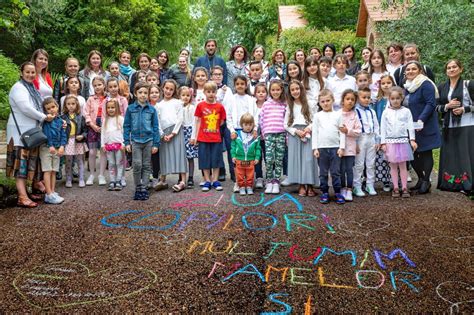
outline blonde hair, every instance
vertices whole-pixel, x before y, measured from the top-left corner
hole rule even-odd
[[[212,91],[216,92],[217,91],[217,87],[216,83],[212,81],[209,81],[204,84],[203,89],[205,91]]]
[[[119,117],[121,117],[120,108],[118,100],[114,98],[110,98],[112,99],[108,99],[105,104],[105,115],[104,129],[106,129],[107,124],[110,119],[115,118],[117,126],[120,128],[118,129],[122,129],[122,127],[119,122]],[[116,115],[112,117],[109,116],[107,112],[107,106],[109,103],[113,103],[115,107]]]
[[[251,125],[255,126],[255,120],[253,116],[249,113],[246,113],[242,115],[240,119],[240,125],[242,126],[244,124],[253,124]]]

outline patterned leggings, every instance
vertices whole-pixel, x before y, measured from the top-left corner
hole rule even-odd
[[[275,133],[271,134],[267,134],[265,140],[265,156],[266,178],[268,180],[274,179],[278,179],[282,176],[283,170],[283,161],[285,153],[286,139],[285,133]]]

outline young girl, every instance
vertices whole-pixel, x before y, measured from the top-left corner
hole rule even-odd
[[[160,154],[156,153],[152,154],[151,158],[152,170],[152,185],[151,183],[152,188],[155,188],[159,181],[160,163],[159,155]],[[149,101],[150,105],[154,107],[161,99],[163,92],[162,94],[162,90],[158,85],[152,84],[154,85],[150,85],[149,92]],[[131,157],[127,156],[127,160]]]
[[[303,77],[303,73],[300,66],[298,62],[294,60],[288,62],[286,70],[287,71],[286,76],[286,82],[288,82],[288,83],[293,80],[302,81]]]
[[[380,79],[383,73],[387,72],[384,54],[381,50],[377,49],[371,53],[370,58],[370,70],[369,72],[371,76],[371,80],[372,84],[370,85],[372,102],[375,103],[377,100],[378,91],[380,86]]]
[[[311,136],[312,124],[312,115],[311,110],[308,104],[304,87],[300,81],[292,80],[289,84],[288,88],[289,90],[288,107],[285,114],[284,124],[285,128],[289,134],[288,141],[288,181],[291,183],[299,183],[299,196],[315,196],[315,192],[312,186],[319,184],[317,172],[315,168],[315,162],[312,153]]]
[[[87,99],[95,94],[95,90],[93,85],[93,81],[96,76],[100,76],[104,78],[108,77],[110,74],[109,72],[104,70],[103,65],[103,60],[102,55],[98,50],[93,50],[88,53],[87,63],[85,68],[79,72],[79,76],[84,82],[86,96],[83,96]]]
[[[313,56],[309,56],[305,62],[303,83],[307,93],[308,103],[314,115],[318,110],[318,102],[319,94],[320,90],[324,88],[325,84],[325,79],[323,79],[319,70],[319,64],[317,60]]]
[[[198,67],[194,69],[193,79],[192,80],[193,84],[194,98],[194,104],[197,105],[206,99],[203,88],[205,83],[209,80],[209,76],[207,71],[206,68],[202,67]]]
[[[123,125],[124,119],[120,111],[120,106],[118,100],[115,98],[110,98],[105,105],[105,118],[101,134],[101,146],[102,152],[106,153],[107,158],[109,165],[109,182],[108,191],[116,190],[118,191],[122,190],[121,180],[124,173],[124,166]]]
[[[315,114],[313,123],[312,134],[312,147],[314,151],[314,155],[318,160],[322,195],[320,197],[320,201],[323,205],[329,203],[329,195],[328,176],[330,171],[334,191],[337,204],[345,204],[344,198],[340,193],[341,188],[340,173],[341,162],[340,159],[344,154],[345,140],[345,134],[339,131],[343,126],[341,111],[333,111],[334,97],[330,90],[325,89],[320,92],[319,101],[322,111]]]
[[[125,97],[128,102],[130,99],[130,92],[128,82],[128,77],[127,77],[120,73],[120,67],[119,63],[114,61],[109,66],[110,76],[109,81],[111,77],[117,79],[119,91],[118,92],[121,96]]]
[[[266,170],[266,177],[265,194],[276,194],[280,193],[280,184],[279,180],[283,172],[283,162],[285,154],[286,142],[285,122],[286,100],[283,81],[279,80],[271,80],[269,88],[270,98],[264,103],[259,116],[262,138],[264,141],[264,146],[261,147],[264,154]]]
[[[406,198],[410,197],[407,187],[407,179],[408,175],[406,162],[413,160],[413,151],[417,150],[417,145],[415,141],[415,134],[413,124],[413,119],[409,109],[401,106],[404,96],[404,91],[399,87],[391,87],[389,96],[390,106],[383,112],[381,122],[381,139],[382,149],[385,153],[387,161],[390,163],[390,171],[394,188],[392,193],[392,197],[399,197],[400,193],[398,185],[398,171],[400,171],[400,175],[402,187],[402,197]]]
[[[242,129],[242,126],[240,124],[240,119],[243,114],[249,112],[253,117],[257,117],[257,111],[256,100],[252,97],[246,93],[247,89],[247,79],[243,75],[239,75],[234,78],[234,87],[236,91],[232,99],[228,101],[230,102],[225,104],[227,113],[227,127],[230,131],[232,140],[234,140],[237,136],[236,130]],[[256,124],[255,129],[255,134],[258,127],[258,124]]]
[[[89,98],[84,108],[84,116],[89,130],[87,136],[87,143],[90,151],[89,154],[89,165],[90,175],[85,185],[93,185],[95,176],[94,175],[96,168],[96,158],[98,150],[100,147],[100,138],[103,110],[103,103],[105,99],[105,80],[101,75],[94,78],[92,83],[94,87],[95,94],[90,97]],[[106,185],[106,180],[104,175],[107,161],[105,154],[100,154],[99,175],[98,177],[99,181],[99,185]]]
[[[313,56],[318,62],[322,55],[322,54],[319,48],[315,47],[311,47],[313,48],[310,48],[309,52],[309,56]]]
[[[346,201],[352,201],[353,199],[352,193],[353,181],[353,168],[355,164],[355,157],[356,153],[357,139],[360,135],[361,131],[361,124],[354,109],[355,107],[357,97],[353,90],[346,90],[343,92],[341,101],[342,107],[342,120],[343,126],[339,128],[340,133],[345,134],[345,143],[344,154],[341,158],[341,193],[345,200]]]
[[[85,119],[81,112],[81,108],[80,103],[77,97],[73,95],[67,95],[64,100],[63,115],[60,117],[67,123],[66,133],[68,140],[65,150],[66,164],[65,168],[66,176],[66,181],[65,185],[68,189],[72,187],[73,169],[73,160],[77,161],[79,168],[79,187],[85,187],[84,174],[84,155],[88,150],[86,143],[87,135],[87,129]],[[68,81],[72,79],[71,77]]]
[[[160,163],[160,170],[161,174],[159,183],[154,187],[157,191],[162,190],[167,188],[166,175],[171,174],[180,174],[180,182],[172,187],[175,192],[180,192],[186,188],[186,174],[188,170],[184,137],[182,130],[183,118],[183,103],[178,99],[177,88],[177,83],[171,79],[167,79],[163,85],[163,100],[155,105],[158,115],[162,143],[159,151]]]
[[[328,79],[331,75],[332,63],[332,59],[324,56],[319,59],[319,69],[321,73],[321,75],[324,79]]]
[[[373,108],[375,111],[380,126],[381,120],[382,115],[386,108],[390,107],[389,100],[388,100],[391,88],[396,85],[394,80],[392,76],[388,73],[383,73],[380,79],[380,86],[377,97],[377,101]],[[390,174],[390,168],[388,162],[386,161],[382,150],[378,150],[377,152],[375,168],[375,180],[383,182],[383,190],[387,192],[391,191],[390,182],[391,181]]]
[[[183,124],[184,136],[186,152],[186,157],[188,161],[189,175],[187,185],[188,189],[194,186],[194,182],[193,178],[194,172],[194,159],[198,157],[198,150],[197,146],[191,144],[190,141],[192,134],[192,129],[194,121],[194,117],[196,105],[192,103],[192,90],[186,86],[181,86],[178,91],[178,95],[183,104],[183,108],[184,116]]]
[[[357,91],[365,88],[369,88],[369,86],[371,82],[370,75],[367,71],[363,70],[357,72],[355,76],[357,88]]]
[[[64,104],[66,96],[71,95],[75,96],[77,99],[80,105],[81,113],[86,103],[86,100],[79,94],[81,90],[81,82],[79,78],[77,77],[72,77],[68,79],[67,79],[66,83],[65,92],[65,96],[62,96],[60,100],[61,108],[64,109]]]
[[[334,57],[333,64],[336,70],[335,76],[330,78],[327,84],[327,88],[333,93],[335,101],[333,105],[333,110],[339,110],[341,107],[341,100],[342,92],[348,89],[356,90],[356,82],[354,77],[347,75],[346,71],[349,64],[346,55],[342,54],[339,54]]]
[[[266,84],[261,82],[255,86],[254,97],[256,100],[256,114],[255,121],[260,122],[260,114],[268,95]],[[260,145],[262,153],[260,157],[259,163],[255,165],[256,181],[255,188],[259,189],[263,188],[264,182],[263,178],[262,161],[264,158],[265,142],[262,136],[260,139]],[[256,134],[261,135],[261,127],[259,122],[258,124],[259,126]]]

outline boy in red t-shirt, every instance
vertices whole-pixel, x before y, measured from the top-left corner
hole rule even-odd
[[[206,100],[198,104],[195,111],[195,124],[193,128],[193,133],[190,142],[192,144],[196,144],[196,130],[197,132],[197,139],[199,159],[198,157],[199,169],[203,170],[205,182],[201,191],[209,191],[211,186],[220,191],[223,189],[221,184],[218,180],[219,172],[219,168],[224,167],[222,148],[222,143],[220,131],[220,127],[226,120],[226,114],[224,106],[216,101],[217,85],[211,81],[205,84],[203,88]],[[212,185],[210,176],[212,168]]]

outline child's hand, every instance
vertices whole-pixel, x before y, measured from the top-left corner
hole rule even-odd
[[[345,123],[342,127],[339,127],[340,132],[345,133],[343,134],[347,134],[348,132],[348,130],[346,126],[345,127]]]
[[[232,158],[232,161],[235,165],[236,161],[236,158]]]
[[[62,124],[63,129],[66,129],[67,127],[67,123],[64,119],[63,121],[63,126]]]
[[[295,133],[298,137],[302,138],[305,137],[305,132],[302,130],[296,130]]]
[[[341,159],[344,155],[344,149],[340,148],[337,150],[337,154]]]
[[[259,162],[259,160],[254,160],[254,165],[257,165]]]
[[[232,132],[231,135],[231,140],[235,140],[237,137],[237,133],[236,132]]]
[[[306,134],[311,134],[312,131],[311,130],[309,127],[305,127],[307,128],[304,128],[303,132],[304,130],[306,136]]]
[[[417,151],[416,150],[418,147],[417,142],[416,144],[415,140],[410,140],[411,148],[412,146],[413,151]]]
[[[318,149],[315,149],[314,152],[314,156],[317,158],[319,158],[320,154]]]
[[[56,117],[50,114],[47,114],[47,115],[45,119],[46,121],[50,122]]]
[[[170,139],[168,135],[165,135],[163,138],[164,142],[169,142]]]
[[[194,139],[190,139],[189,143],[194,146],[196,145],[196,140]]]
[[[374,145],[375,151],[378,151],[380,148],[380,144],[376,144]]]
[[[251,133],[253,134],[253,139],[256,139],[258,135],[257,130],[255,130]]]
[[[386,145],[384,144],[382,144],[380,148],[383,152],[386,152]]]
[[[151,152],[152,154],[156,154],[158,152],[158,148],[156,147],[152,147],[152,151]]]
[[[58,149],[57,154],[59,157],[60,157],[64,155],[64,147],[62,146]]]
[[[125,148],[127,152],[131,153],[132,151],[131,145],[126,145]]]
[[[56,153],[56,149],[53,147],[49,147],[49,151],[51,155],[52,154],[55,155]]]
[[[78,135],[74,138],[78,141],[82,141],[84,138],[84,136],[82,135]]]
[[[357,144],[356,149],[356,154],[359,154],[360,152],[360,148]]]

